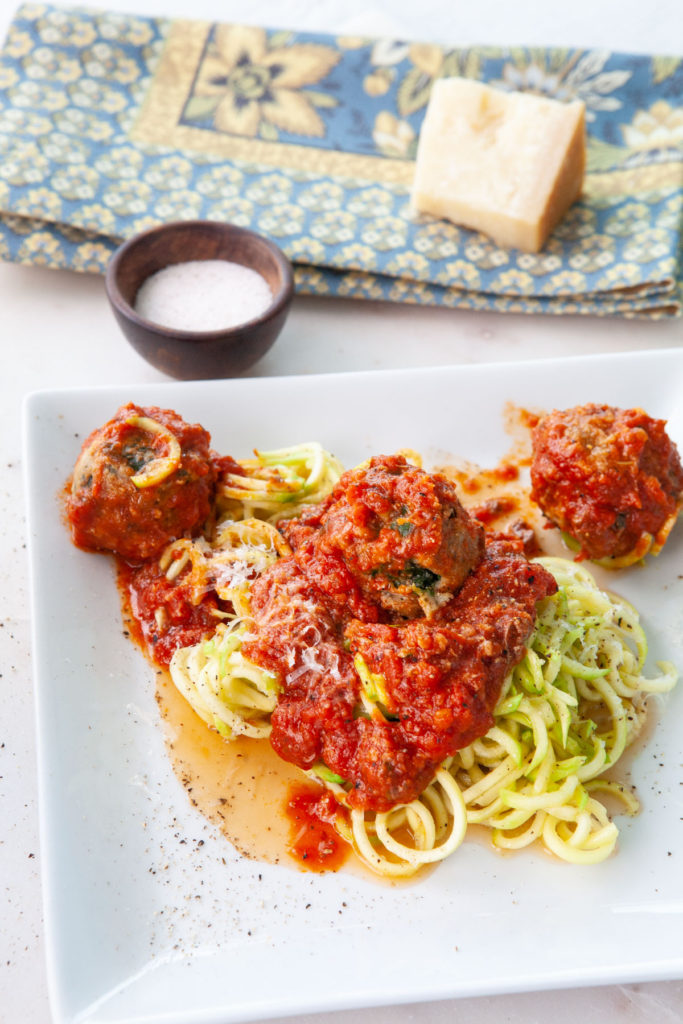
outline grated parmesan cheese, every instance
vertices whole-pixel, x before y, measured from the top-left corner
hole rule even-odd
[[[201,332],[225,329],[243,324],[262,315],[272,303],[273,295],[267,282],[256,270],[225,260],[205,260],[173,264],[153,274],[145,280],[138,291],[135,301],[135,310],[142,317],[158,325],[180,330]]]

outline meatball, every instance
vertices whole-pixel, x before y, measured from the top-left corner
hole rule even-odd
[[[112,420],[92,433],[85,442],[75,467],[67,503],[67,514],[74,542],[84,548],[113,552],[132,562],[138,562],[158,555],[168,542],[184,535],[196,533],[209,516],[213,500],[216,472],[210,453],[210,436],[200,425],[190,425],[174,412],[155,407],[143,408],[130,403],[120,408]]]
[[[683,491],[683,470],[677,449],[665,431],[665,421],[653,419],[640,409],[620,409],[604,405],[590,404],[561,411],[554,411],[542,419],[533,434],[533,459],[531,469],[532,496],[549,520],[579,546],[579,558],[589,558],[618,568],[631,564],[649,552],[655,554],[661,550],[680,510]]]
[[[430,613],[446,601],[457,591],[473,568],[481,561],[484,551],[484,534],[482,526],[470,518],[460,503],[452,485],[441,474],[429,474],[398,456],[377,456],[362,466],[345,474],[335,488],[322,516],[315,546],[317,553],[333,552],[340,557],[365,596],[380,607],[399,616],[411,618]]]

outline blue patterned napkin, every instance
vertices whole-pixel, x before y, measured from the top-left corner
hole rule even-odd
[[[445,48],[431,45],[123,15],[29,3],[17,11],[0,58],[0,258],[101,274],[119,241],[158,222],[196,217],[232,221],[272,237],[293,260],[299,292],[501,311],[664,317],[680,314],[683,295],[680,264],[683,206],[683,59],[564,49]],[[585,191],[539,255],[499,249],[487,237],[410,210],[409,197],[417,139],[434,79],[461,74],[502,87],[586,102],[588,125],[588,172]]]

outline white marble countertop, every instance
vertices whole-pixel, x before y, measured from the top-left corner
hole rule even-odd
[[[0,263],[3,361],[0,409],[0,504],[4,541],[0,573],[0,822],[0,1021],[4,1024],[45,1024],[50,1020],[42,935],[40,872],[28,593],[22,485],[20,409],[24,394],[35,389],[108,384],[142,384],[166,379],[129,349],[110,315],[101,278]],[[683,342],[683,323],[512,316],[300,297],[277,344],[252,372],[260,376],[518,360],[678,346]],[[473,5],[442,0],[403,0],[367,8],[362,0],[219,0],[193,0],[191,16],[333,31],[358,31],[409,38],[471,43],[597,46],[636,52],[669,52],[683,41],[683,11],[679,0],[575,0],[564,4],[519,0],[514,4],[482,0]],[[683,1021],[683,982],[666,982],[503,996],[296,1018],[299,1024],[445,1022],[457,1018],[473,1024],[508,1022],[574,1024],[578,1021],[675,1022]],[[187,16],[187,5],[177,0],[110,0],[102,5],[114,9]],[[4,35],[12,10],[0,3],[0,33]]]

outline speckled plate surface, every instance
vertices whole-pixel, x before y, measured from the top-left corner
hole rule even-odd
[[[318,876],[243,859],[191,806],[167,759],[155,701],[152,669],[124,636],[110,562],[75,550],[61,521],[59,495],[85,436],[126,400],[169,406],[210,429],[216,449],[243,457],[255,446],[272,447],[316,437],[349,465],[375,452],[410,446],[437,460],[450,453],[492,466],[509,447],[501,414],[506,401],[545,408],[594,401],[644,408],[669,420],[670,434],[683,446],[683,352],[673,350],[620,356],[483,366],[35,393],[25,403],[25,432],[48,966],[55,1022],[191,1024],[249,1020],[300,1012],[574,985],[680,977],[683,968],[680,927],[683,904],[680,723],[683,687],[658,703],[658,724],[629,767],[644,807],[636,820],[623,819],[617,856],[597,867],[568,867],[534,850],[503,858],[479,842],[466,842],[456,855],[418,884],[393,888],[346,873]],[[683,529],[679,523],[659,560],[609,577],[610,585],[638,605],[651,641],[651,657],[683,662]]]

